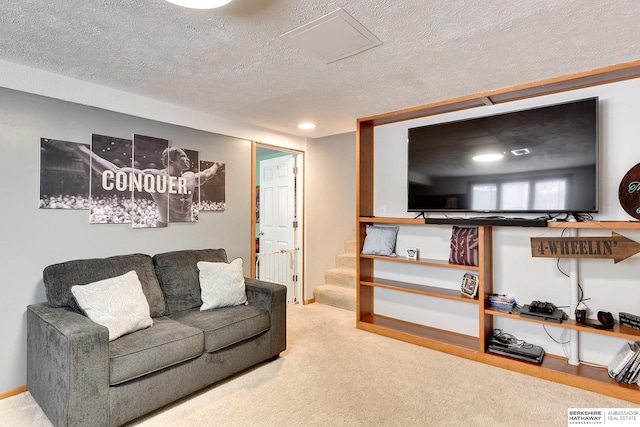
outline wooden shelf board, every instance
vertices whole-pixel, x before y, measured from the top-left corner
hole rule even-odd
[[[602,229],[609,230],[632,229],[640,229],[640,221],[631,220],[633,221],[588,221],[574,222],[555,221],[548,222],[548,228],[587,229]]]
[[[524,318],[515,313],[511,313],[500,311],[494,307],[489,307],[485,309],[485,314],[496,316],[506,317],[528,322],[531,322],[575,330],[582,332],[598,334],[620,338],[634,340],[640,340],[640,330],[636,330],[625,326],[623,326],[616,322],[613,329],[598,329],[581,324],[571,319],[565,320],[561,323],[539,320],[531,318]],[[592,319],[591,322],[598,322]]]
[[[477,360],[481,354],[478,350],[479,346],[479,342],[478,338],[400,320],[380,315],[374,314],[362,318],[357,324],[358,328],[393,338],[463,357]]]
[[[617,398],[640,404],[640,389],[637,385],[622,384],[609,377],[606,369],[582,364],[575,366],[568,364],[566,358],[547,354],[540,365],[489,353],[479,353],[478,348],[478,339],[476,338],[411,323],[374,314],[365,317],[356,324],[358,328],[364,330],[441,351],[461,357],[485,363],[524,374],[608,395]]]
[[[361,258],[371,259],[385,261],[396,262],[420,265],[432,266],[456,269],[475,271],[479,270],[479,266],[472,266],[448,263],[450,262],[448,260],[428,259],[423,259],[413,260],[403,257],[395,256],[397,257],[386,256],[372,255],[360,254]]]
[[[359,220],[362,223],[378,223],[401,224],[410,224],[425,225],[425,218],[415,218],[381,217],[360,217]]]
[[[542,364],[536,364],[489,353],[479,353],[478,348],[478,342],[477,338],[386,317],[374,314],[363,318],[356,326],[360,329],[430,348],[450,354],[477,361],[531,376],[608,395],[617,398],[640,404],[640,387],[635,384],[622,384],[609,377],[606,368],[596,367],[583,364],[576,366],[568,364],[567,359],[562,357],[546,354]]]
[[[470,298],[462,294],[459,290],[455,290],[425,285],[421,285],[410,283],[391,280],[378,278],[370,278],[368,279],[362,279],[360,283],[361,285],[366,286],[376,287],[405,292],[428,296],[439,298],[448,299],[468,303],[479,304],[479,300],[476,298]]]
[[[606,392],[607,395],[640,404],[640,387],[635,384],[621,384],[609,376],[606,368],[602,368],[581,364],[577,366],[570,365],[565,358],[547,354],[540,365],[486,352],[480,360],[488,364],[532,376],[600,393]]]

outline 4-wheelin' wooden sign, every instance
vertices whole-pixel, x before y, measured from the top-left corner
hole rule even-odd
[[[640,243],[639,243],[617,233],[613,232],[611,237],[569,237],[547,238],[531,238],[531,251],[533,257],[568,258],[603,258],[612,259],[617,263],[639,252],[640,252]]]

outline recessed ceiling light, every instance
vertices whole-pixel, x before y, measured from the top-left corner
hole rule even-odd
[[[233,0],[166,0],[169,2],[179,6],[196,9],[208,9],[217,8],[225,5]]]
[[[489,162],[501,160],[504,157],[503,154],[497,153],[490,153],[488,154],[483,154],[477,155],[473,157],[473,160],[479,162]]]
[[[308,130],[313,129],[315,128],[315,124],[307,122],[303,122],[305,123],[300,123],[298,126],[299,129]]]

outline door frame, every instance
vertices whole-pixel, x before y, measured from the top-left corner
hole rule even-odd
[[[256,194],[257,172],[258,168],[257,159],[257,151],[258,147],[263,147],[269,149],[293,154],[296,159],[296,166],[298,170],[296,185],[296,201],[295,206],[297,211],[298,229],[297,235],[299,238],[299,262],[298,281],[300,285],[300,301],[303,305],[309,303],[305,298],[305,267],[306,263],[305,254],[305,192],[305,160],[304,151],[297,150],[256,141],[252,141],[251,182],[251,277],[255,278],[257,273],[255,264],[256,254],[256,236],[257,213]]]

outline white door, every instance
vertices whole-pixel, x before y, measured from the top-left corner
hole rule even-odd
[[[294,172],[295,160],[292,154],[286,155],[260,161],[260,219],[259,250],[261,257],[258,267],[258,275],[261,279],[287,285],[288,289],[288,302],[295,302],[297,295],[296,284],[293,277],[295,273],[296,247],[295,229],[294,225],[295,217],[295,176]]]

